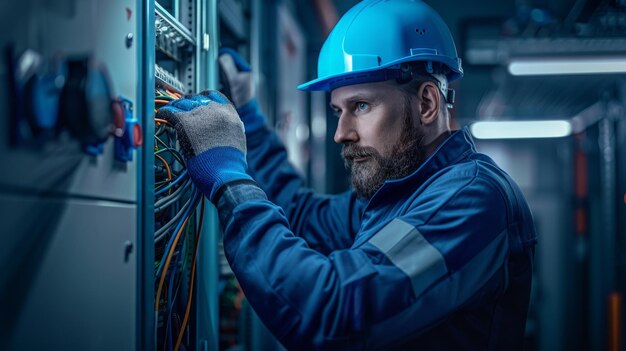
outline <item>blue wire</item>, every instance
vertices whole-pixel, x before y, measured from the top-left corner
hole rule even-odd
[[[173,338],[172,334],[173,330],[172,316],[173,310],[173,304],[177,294],[178,294],[178,288],[174,295],[172,290],[174,285],[175,276],[177,272],[178,267],[180,263],[181,259],[185,259],[185,257],[182,257],[182,252],[184,252],[188,242],[187,240],[183,240],[183,247],[176,256],[176,261],[174,265],[170,274],[170,279],[168,287],[168,305],[167,312],[168,310],[167,326],[166,328],[169,339],[168,346],[171,351],[172,347]],[[181,271],[181,284],[183,283],[184,273],[185,272]]]
[[[168,190],[179,182],[184,178],[186,178],[187,174],[187,169],[186,169],[182,171],[176,179],[167,186],[155,192],[155,196],[159,195]]]
[[[164,251],[164,258],[170,252],[177,233],[181,228],[186,218],[188,218],[192,209],[196,209],[201,199],[201,195],[194,186],[191,196],[192,200],[181,218],[167,244]],[[180,254],[177,256],[175,264],[170,274],[170,283],[168,287],[168,311],[170,314],[166,322],[169,326],[171,318],[171,309],[172,305],[171,296],[171,291],[173,284],[173,279],[175,275]],[[166,328],[169,336],[169,343],[168,345],[171,350],[172,337],[170,328]],[[161,275],[164,265],[163,262],[158,268],[156,274],[157,277]],[[176,181],[168,186],[173,186],[175,182],[178,181],[186,174],[187,170],[184,170],[177,179]]]
[[[172,313],[174,310],[174,301],[178,295],[179,289],[176,289],[176,293],[173,293],[172,289],[174,288],[174,282],[178,269],[181,259],[185,260],[186,258],[181,255],[181,250],[176,255],[176,263],[172,266],[172,270],[170,273],[170,281],[168,286],[167,301],[167,309],[168,313],[167,320],[168,320],[167,327],[167,334],[169,338],[168,346],[172,350],[172,343],[174,340],[172,334],[174,329],[174,325],[172,319]],[[187,282],[185,280],[185,272],[180,272],[180,279],[182,286],[186,286]],[[185,240],[189,240],[189,233],[186,233]],[[185,245],[184,243],[181,245]]]
[[[170,277],[168,287],[168,298],[167,305],[168,317],[166,326],[168,337],[168,349],[173,351],[172,342],[173,337],[172,332],[173,328],[172,323],[172,297],[174,281],[175,276],[177,271],[177,267],[179,262],[180,256],[180,251],[177,255],[175,264],[170,273]]]
[[[177,226],[169,240],[164,252],[164,258],[170,250],[173,249],[172,246],[176,235],[182,226],[185,220],[189,215],[192,208],[195,209],[197,206],[201,198],[198,193],[196,188],[194,186],[192,193],[192,200],[189,205],[186,209]],[[180,254],[178,254],[174,266],[170,274],[170,280],[168,288],[168,317],[166,321],[167,325],[166,329],[169,337],[168,345],[171,350],[172,348],[172,332],[170,324],[171,322],[171,311],[172,305],[171,296],[173,283],[173,279],[175,275],[177,267]],[[161,275],[162,269],[164,265],[163,262],[159,267],[156,274],[157,277]]]
[[[199,201],[200,197],[198,194],[197,189],[194,187],[192,194],[192,200],[190,204],[185,211],[184,215],[181,218],[176,228],[173,233],[174,233],[170,238],[165,248],[163,257],[165,258],[167,254],[170,250],[176,235],[182,226],[186,218],[188,217],[191,210],[193,208],[195,209]],[[156,276],[159,277],[164,266],[164,262],[162,262],[157,271]]]

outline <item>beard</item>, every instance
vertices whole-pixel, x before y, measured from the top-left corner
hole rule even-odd
[[[413,126],[409,102],[405,101],[403,110],[404,117],[401,137],[392,147],[387,156],[383,156],[379,151],[372,147],[363,147],[352,144],[343,145],[342,154],[346,167],[351,170],[351,183],[354,190],[359,197],[370,199],[386,180],[399,179],[407,176],[417,170],[425,157],[425,149],[423,143],[424,135],[418,128]],[[364,158],[367,160],[360,162],[354,162],[354,159]]]

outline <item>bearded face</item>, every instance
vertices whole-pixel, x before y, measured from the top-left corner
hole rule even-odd
[[[412,122],[411,110],[409,101],[405,101],[403,109],[404,118],[401,137],[386,150],[378,150],[372,147],[364,147],[353,144],[344,144],[342,154],[346,167],[351,170],[351,183],[358,196],[370,199],[386,180],[399,179],[407,176],[415,171],[423,161],[425,153],[423,142],[423,134]]]

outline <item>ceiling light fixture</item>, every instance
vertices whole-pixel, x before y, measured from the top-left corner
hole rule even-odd
[[[572,134],[572,124],[567,120],[538,120],[534,121],[483,121],[474,123],[470,126],[470,130],[473,136],[478,139],[511,139],[534,138],[555,138],[568,136]]]
[[[523,58],[513,59],[508,65],[508,71],[515,76],[544,75],[564,75],[593,74],[626,73],[626,58],[622,57],[565,57],[561,58]]]

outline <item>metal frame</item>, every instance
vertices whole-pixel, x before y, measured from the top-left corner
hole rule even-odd
[[[154,350],[155,348],[154,283],[153,271],[154,267],[154,240],[152,234],[154,230],[154,154],[153,150],[154,144],[154,124],[152,117],[154,106],[155,66],[155,15],[154,0],[139,0],[136,7],[142,15],[138,21],[137,35],[139,44],[138,65],[139,76],[137,98],[137,114],[143,127],[144,139],[144,144],[138,153],[138,162],[140,166],[137,173],[138,183],[137,192],[139,217],[137,232],[137,275],[138,279],[137,300],[137,350]]]
[[[219,276],[218,257],[219,223],[216,211],[208,201],[205,207],[204,220],[205,225],[199,243],[196,284],[194,293],[196,297],[195,311],[196,315],[196,351],[218,350],[219,330],[219,300],[218,290]],[[195,22],[198,26],[197,37],[201,44],[204,40],[204,36],[208,35],[209,39],[208,48],[204,45],[198,45],[201,49],[196,51],[196,64],[206,70],[198,70],[203,73],[197,75],[196,86],[200,89],[209,88],[213,89],[217,87],[217,41],[218,35],[217,0],[206,0],[200,3],[200,9],[201,17]]]
[[[157,17],[163,20],[179,33],[186,41],[192,45],[196,45],[196,40],[194,34],[183,24],[176,18],[155,1],[154,3],[154,9],[153,13],[156,13],[155,21]],[[177,9],[178,5],[174,8]]]

